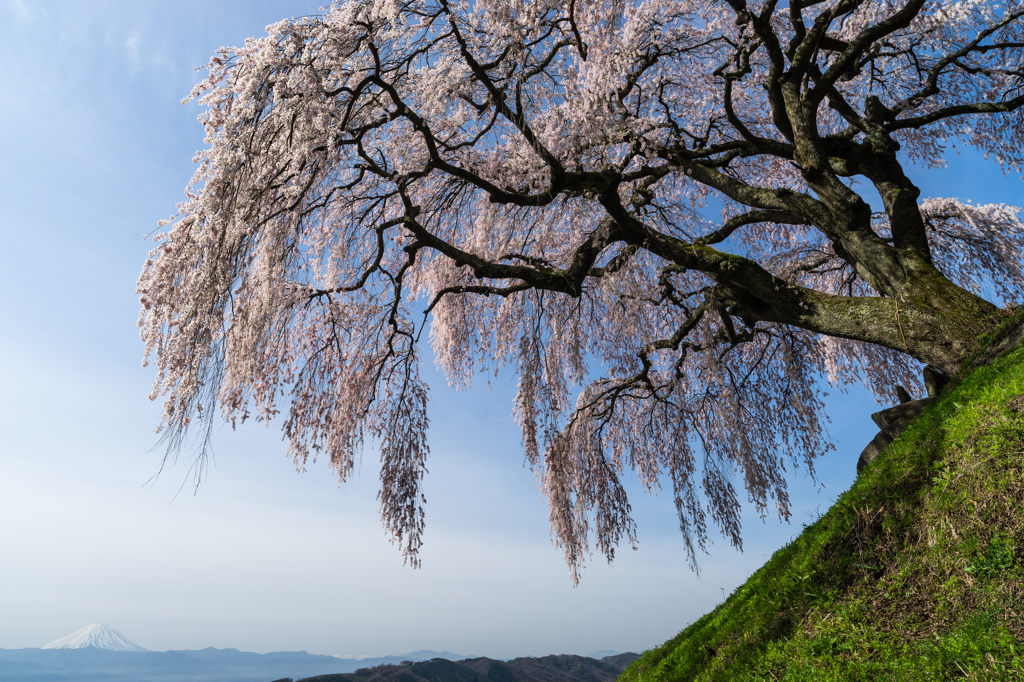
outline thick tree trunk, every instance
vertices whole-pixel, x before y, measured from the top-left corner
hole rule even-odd
[[[964,363],[977,349],[979,336],[994,329],[1009,313],[980,297],[956,285],[912,251],[901,251],[902,266],[897,285],[891,295],[874,297],[861,296],[851,297],[826,294],[810,289],[785,285],[748,260],[717,278],[722,297],[731,301],[730,313],[748,322],[765,321],[783,323],[827,335],[879,344],[911,356],[923,363],[933,365],[951,377],[960,375]]]
[[[868,299],[876,309],[871,325],[879,327],[874,337],[861,339],[875,342],[905,353],[926,364],[931,364],[953,378],[960,374],[964,363],[977,349],[979,337],[997,326],[1005,316],[1005,312],[989,302],[957,286],[934,270],[929,276],[912,279],[904,294],[882,299]]]
[[[841,296],[793,285],[779,278],[752,260],[683,241],[649,230],[635,229],[632,242],[685,268],[699,269],[716,281],[716,297],[730,315],[752,325],[759,321],[780,323],[827,335],[878,344],[907,354],[954,377],[961,373],[963,364],[976,350],[979,336],[997,327],[1009,313],[953,283],[915,250],[894,248],[872,233],[846,241],[856,253],[848,258],[862,275],[882,296]]]
[[[958,286],[942,274],[931,262],[927,249],[898,248],[870,239],[858,246],[857,267],[874,287],[885,295],[885,299],[867,299],[879,309],[873,323],[880,327],[875,341],[940,369],[949,376],[959,375],[965,360],[976,351],[979,336],[996,327],[1005,316],[1006,312],[977,295]],[[913,214],[920,218],[915,205]],[[913,234],[917,229],[904,230]]]
[[[902,350],[924,363],[933,365],[952,377],[960,374],[964,363],[978,348],[979,336],[994,329],[1006,316],[1007,312],[980,297],[955,285],[930,265],[925,264],[922,270],[909,278],[904,292],[891,298],[897,330],[903,347],[886,344],[898,350]]]
[[[924,223],[917,202],[920,191],[905,175],[897,157],[898,144],[879,131],[860,147],[856,165],[872,180],[885,206],[892,232],[892,240],[887,242],[872,229],[870,206],[832,172],[830,163],[822,152],[812,116],[807,118],[808,142],[797,147],[807,155],[806,179],[830,211],[832,240],[837,251],[883,298],[861,298],[864,310],[821,302],[821,316],[832,319],[817,330],[823,333],[877,343],[905,353],[952,376],[958,376],[966,359],[977,349],[979,335],[995,328],[1007,314],[995,305],[949,281],[933,264]],[[842,320],[843,315],[851,315],[859,320]]]

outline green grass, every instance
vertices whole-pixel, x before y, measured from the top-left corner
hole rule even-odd
[[[621,675],[620,682],[650,682],[666,680],[844,680],[1024,680],[1024,347],[951,386],[884,454],[871,464],[826,514],[778,552],[725,602],[661,646],[647,652]]]

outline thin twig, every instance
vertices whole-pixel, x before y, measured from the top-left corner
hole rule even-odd
[[[900,317],[899,302],[899,297],[895,297],[896,308],[896,312],[895,316],[907,354],[910,355],[909,347],[906,340]]]

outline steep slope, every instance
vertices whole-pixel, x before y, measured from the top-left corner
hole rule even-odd
[[[107,624],[101,623],[90,625],[64,637],[44,645],[41,649],[79,649],[89,647],[114,651],[131,651],[142,652],[148,650],[135,644],[121,633]]]
[[[668,680],[924,680],[949,679],[1024,680],[1024,348],[1020,348],[973,373],[957,386],[949,386],[862,474],[833,507],[790,544],[780,550],[725,602],[661,646],[647,652],[622,675],[621,682],[650,682]]]

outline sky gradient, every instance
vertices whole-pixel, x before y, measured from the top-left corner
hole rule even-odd
[[[179,104],[200,76],[193,70],[220,46],[240,44],[276,19],[316,12],[320,2],[57,1],[0,0],[0,311],[0,648],[38,647],[92,623],[107,622],[143,647],[155,650],[224,647],[253,651],[297,650],[336,655],[384,655],[426,648],[493,657],[646,649],[661,643],[714,606],[853,482],[856,457],[876,432],[868,414],[878,409],[862,388],[828,398],[836,450],[818,462],[818,483],[791,471],[792,523],[746,515],[742,555],[717,536],[699,578],[689,572],[670,497],[643,496],[634,479],[628,488],[639,527],[639,551],[621,550],[613,565],[594,557],[576,589],[548,530],[547,509],[521,456],[519,431],[510,418],[515,379],[510,373],[455,394],[431,365],[425,374],[432,390],[426,543],[421,571],[403,567],[400,553],[388,543],[377,518],[375,457],[367,451],[357,477],[341,489],[322,461],[297,474],[274,427],[221,428],[214,436],[214,461],[202,486],[194,492],[186,455],[158,476],[163,453],[153,449],[160,407],[146,399],[154,371],[141,367],[135,283],[159,219],[170,216],[192,171],[191,154],[203,144],[197,106]],[[925,196],[955,196],[977,202],[1019,202],[1021,183],[974,154],[950,155],[950,170],[914,174]]]

